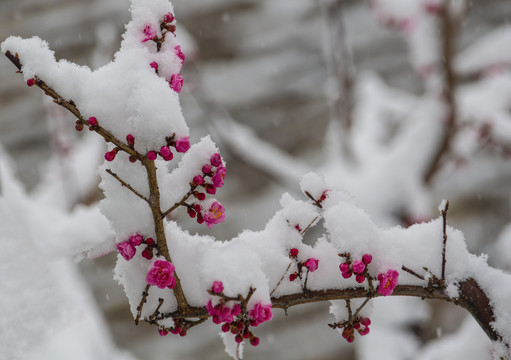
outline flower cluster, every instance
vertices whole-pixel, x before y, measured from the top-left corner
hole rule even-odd
[[[174,335],[178,334],[181,336],[186,336],[187,334],[187,326],[185,322],[181,319],[174,319],[174,326],[170,329],[170,333],[174,334]],[[163,328],[165,327],[161,327],[157,330],[161,336],[165,336],[169,333],[169,329]]]
[[[232,298],[228,297],[223,294],[223,284],[219,281],[214,281],[209,294],[220,297],[219,301],[215,306],[210,298],[205,308],[215,324],[219,324],[223,323],[221,328],[223,332],[231,332],[235,337],[236,343],[241,343],[245,339],[249,339],[252,346],[257,346],[260,342],[259,338],[254,335],[250,329],[250,325],[254,327],[264,322],[271,320],[273,316],[271,303],[266,305],[258,301],[248,312],[245,306],[248,300],[240,303],[237,298]]]
[[[156,286],[161,289],[167,288],[172,289],[176,286],[176,279],[173,277],[175,268],[173,264],[165,260],[156,260],[151,266],[147,274],[146,279],[147,283],[152,286]]]
[[[366,335],[370,332],[369,326],[371,323],[371,319],[363,317],[359,317],[348,323],[343,323],[336,326],[345,328],[342,332],[342,337],[350,343],[354,341],[355,337],[355,330],[362,336]]]
[[[133,235],[127,240],[123,242],[117,243],[116,246],[121,256],[127,261],[132,259],[136,253],[136,247],[142,244],[146,244],[146,248],[142,252],[142,256],[148,260],[152,259],[153,255],[153,251],[155,247],[155,243],[153,239],[149,237],[145,239],[143,236],[137,233]]]
[[[346,258],[345,262],[340,264],[339,268],[344,279],[348,279],[354,274],[358,283],[363,283],[368,275],[367,269],[367,265],[372,262],[372,256],[369,254],[364,254],[361,260],[357,260],[352,262],[350,258],[350,254],[341,254]]]
[[[171,12],[165,15],[160,23],[161,36],[159,36],[156,28],[153,24],[148,24],[141,30],[142,36],[141,42],[145,43],[149,41],[156,43],[156,48],[157,52],[160,52],[163,44],[168,33],[172,33],[175,37],[176,24],[175,26],[175,17]],[[180,93],[183,85],[183,78],[179,72],[165,76],[166,80],[168,81],[169,85],[175,92]],[[176,45],[172,50],[172,55],[176,57],[179,63],[182,65],[185,59],[185,55],[179,45]],[[160,66],[156,61],[152,61],[149,65],[158,74]]]
[[[292,248],[289,252],[289,257],[295,262],[297,267],[297,271],[289,275],[289,281],[294,281],[298,278],[302,279],[302,272],[307,268],[307,272],[313,272],[317,270],[319,265],[319,260],[315,258],[309,258],[304,261],[298,261],[298,254],[299,252],[297,248]]]

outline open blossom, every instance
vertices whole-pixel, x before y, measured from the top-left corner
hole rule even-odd
[[[169,82],[171,88],[178,93],[180,93],[183,85],[184,80],[183,80],[182,76],[178,73],[170,75],[172,76]]]
[[[225,210],[224,206],[220,203],[216,201],[214,201],[209,210],[203,214],[203,218],[207,225],[209,229],[210,228],[214,226],[215,224],[219,223],[224,222],[225,218]]]
[[[217,170],[215,174],[212,178],[213,185],[218,188],[221,188],[224,184],[224,180],[226,173],[226,169],[224,166],[220,166]]]
[[[183,63],[185,59],[185,55],[182,51],[181,46],[180,47],[179,45],[175,47],[174,50],[177,56],[180,60],[181,63]]]
[[[146,280],[149,285],[156,286],[162,289],[167,287],[171,289],[175,287],[176,281],[173,275],[175,268],[173,264],[165,260],[156,260],[146,276]]]
[[[136,250],[132,243],[129,241],[124,241],[124,242],[116,244],[116,246],[119,252],[123,258],[127,261],[131,260],[134,256],[136,252]]]
[[[177,152],[184,153],[188,151],[190,147],[190,144],[189,137],[184,137],[177,139],[175,143],[175,147]]]
[[[146,25],[143,31],[144,35],[142,42],[146,42],[155,38],[157,35],[156,29],[151,25]]]
[[[259,302],[255,304],[255,306],[249,312],[250,317],[255,321],[255,325],[253,326],[256,326],[261,323],[271,320],[273,316],[272,309],[272,305],[271,303],[267,304],[263,304]]]
[[[215,324],[219,324],[223,322],[231,323],[234,319],[233,310],[226,306],[220,303],[215,306],[212,305],[212,301],[210,299],[206,305],[206,309],[208,313],[214,319],[212,319]]]
[[[395,270],[391,270],[393,269],[387,271],[387,273],[378,275],[378,279],[380,282],[377,292],[383,296],[387,296],[392,294],[395,287],[397,286],[398,282],[399,273]]]
[[[318,266],[319,260],[314,258],[310,258],[303,264],[310,270],[308,271],[313,272],[317,270]]]

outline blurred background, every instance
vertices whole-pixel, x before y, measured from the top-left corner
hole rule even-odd
[[[449,223],[464,232],[472,253],[488,253],[490,264],[510,270],[511,246],[510,216],[511,144],[511,56],[503,51],[511,46],[511,4],[508,0],[452,1],[469,7],[452,11],[455,30],[453,50],[457,57],[441,53],[446,35],[441,1],[420,1],[420,10],[405,1],[223,0],[173,0],[180,39],[187,57],[183,69],[185,84],[180,101],[194,141],[211,132],[229,166],[225,186],[217,197],[230,209],[226,222],[211,232],[219,239],[229,239],[245,228],[259,231],[279,206],[279,197],[285,190],[299,197],[298,180],[304,172],[312,170],[322,173],[332,185],[348,190],[381,226],[398,225],[405,226],[439,216],[436,208],[444,197],[451,201]],[[332,321],[327,304],[296,307],[260,329],[261,345],[246,352],[248,359],[372,359],[378,354],[380,359],[453,358],[446,350],[442,355],[429,355],[429,347],[446,334],[459,335],[459,348],[471,349],[463,339],[485,336],[479,329],[467,323],[465,312],[450,306],[398,300],[394,304],[384,301],[376,306],[386,313],[375,317],[375,334],[349,345],[326,325]],[[108,63],[118,49],[125,23],[129,21],[128,0],[1,0],[0,5],[0,40],[10,35],[29,37],[36,35],[48,41],[57,58],[96,68]],[[59,110],[36,89],[27,87],[7,58],[0,61],[0,142],[16,163],[17,177],[26,189],[36,194],[44,181],[49,159],[59,159],[64,173],[66,159],[76,145],[73,117]],[[115,346],[139,359],[228,359],[215,327],[210,323],[194,329],[186,338],[158,336],[156,329],[145,325],[134,325],[122,288],[113,280],[112,271],[117,256],[110,254],[96,260],[84,259],[76,265],[84,282],[83,291],[90,292]],[[442,152],[429,180],[428,164],[416,169],[414,165],[433,155],[442,135],[423,127],[421,121],[443,123],[454,106],[457,123],[449,151]],[[59,191],[67,194],[69,209],[101,199],[93,178],[77,194],[72,181]],[[457,87],[445,86],[446,62],[456,69]],[[336,145],[341,148],[338,163],[329,154]],[[387,154],[404,153],[411,157],[377,157],[370,154]],[[429,101],[441,102],[440,116],[436,114]],[[385,344],[395,344],[396,353],[383,351]],[[484,340],[480,345],[489,360],[490,350]],[[483,359],[474,351],[462,359]],[[99,164],[102,144],[93,144],[97,151]],[[191,224],[190,231],[205,232]],[[444,92],[452,92],[455,103]]]

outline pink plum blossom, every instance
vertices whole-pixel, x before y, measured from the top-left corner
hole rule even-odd
[[[141,244],[143,240],[143,237],[139,234],[134,234],[129,238],[129,242],[134,246],[137,246]]]
[[[304,266],[308,268],[310,272],[313,272],[317,270],[318,266],[319,260],[314,258],[309,258],[304,264]]]
[[[219,324],[223,322],[231,323],[234,319],[234,317],[231,309],[228,307],[220,303],[215,306],[212,305],[212,301],[210,299],[206,305],[206,309],[208,313],[214,319],[212,319],[215,324]]]
[[[358,260],[354,262],[352,266],[352,269],[354,273],[359,274],[363,273],[365,269],[365,265],[362,260]]]
[[[146,25],[143,31],[144,35],[142,42],[146,42],[155,38],[157,35],[156,29],[151,25]]]
[[[216,153],[211,156],[210,161],[211,165],[217,167],[221,165],[222,165],[222,161],[221,156],[217,153]]]
[[[202,176],[198,175],[194,176],[193,180],[193,184],[198,185],[200,185],[204,183],[204,178]]]
[[[170,86],[175,92],[180,93],[183,85],[184,80],[183,80],[182,76],[178,73],[170,75],[172,76],[169,82]]]
[[[392,270],[388,270],[386,274],[380,274],[378,275],[378,279],[380,282],[377,292],[383,296],[387,296],[392,294],[395,287],[397,286],[398,282],[399,273],[395,270],[390,269]]]
[[[173,22],[175,18],[174,14],[173,14],[169,12],[170,13],[167,13],[164,17],[164,21],[165,23],[169,23]]]
[[[147,159],[152,161],[156,160],[157,156],[157,153],[154,151],[149,151],[146,156],[147,156]]]
[[[217,170],[215,174],[212,178],[213,185],[218,188],[221,188],[224,184],[223,178],[224,180],[226,173],[226,168],[222,166],[220,166]]]
[[[165,260],[158,260],[154,262],[154,263],[148,273],[147,272],[146,280],[148,284],[163,289],[167,287],[171,289],[175,287],[176,281],[173,275],[175,268],[173,264]]]
[[[116,246],[119,252],[123,258],[127,261],[131,260],[134,256],[136,252],[136,250],[134,246],[128,241],[124,241],[124,242],[116,244]]]
[[[88,120],[89,125],[93,126],[97,126],[98,125],[98,121],[97,121],[96,117],[90,117]]]
[[[180,59],[180,62],[183,63],[185,59],[185,55],[182,51],[181,46],[180,47],[179,45],[174,48],[174,51],[179,59]]]
[[[213,293],[220,294],[224,290],[223,283],[220,281],[214,281],[211,289]]]
[[[254,320],[255,324],[253,325],[256,326],[264,322],[271,320],[273,316],[272,309],[272,305],[271,303],[267,304],[263,304],[259,302],[254,305],[254,307],[249,312],[250,317]]]
[[[367,265],[368,264],[372,262],[372,256],[369,254],[364,254],[362,257],[362,262]]]
[[[225,218],[225,210],[224,206],[220,203],[216,201],[211,205],[210,210],[203,214],[203,218],[207,225],[209,229],[210,228],[214,226],[216,224],[224,222]]]
[[[188,151],[190,147],[190,144],[189,137],[184,137],[177,139],[175,143],[175,147],[177,152],[184,153]]]

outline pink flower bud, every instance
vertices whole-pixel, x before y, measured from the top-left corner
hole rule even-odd
[[[149,151],[146,156],[147,156],[147,159],[153,161],[157,158],[157,153],[154,151]]]
[[[309,258],[304,264],[304,266],[308,268],[310,272],[313,272],[317,270],[318,266],[319,260],[314,258]]]
[[[362,257],[362,262],[367,265],[368,264],[372,262],[372,256],[369,254],[364,254]]]
[[[196,216],[196,212],[192,209],[188,208],[190,209],[187,209],[187,211],[188,215],[192,218],[195,218]]]
[[[146,249],[142,251],[142,255],[145,259],[150,260],[153,258],[153,252],[151,248],[147,247]]]
[[[240,304],[235,304],[232,309],[232,315],[234,316],[238,316],[241,312],[241,308]]]
[[[212,184],[206,184],[205,187],[206,193],[213,195],[217,194],[216,193],[216,187]]]
[[[211,173],[212,169],[210,165],[208,164],[207,164],[202,167],[202,171],[204,174],[208,174]]]
[[[114,160],[117,153],[117,150],[115,149],[111,150],[113,151],[107,152],[106,151],[104,158],[105,156],[105,160],[109,161],[113,161]]]
[[[350,278],[352,276],[352,272],[350,271],[346,271],[348,272],[342,272],[342,277],[346,279]]]
[[[260,342],[259,338],[254,336],[254,338],[253,336],[250,340],[251,345],[253,346],[257,346]]]
[[[365,276],[362,274],[357,274],[356,277],[356,281],[359,283],[361,283],[365,281]]]
[[[154,69],[156,71],[158,71],[158,67],[159,67],[157,62],[154,61],[150,63],[150,67]]]
[[[221,165],[222,165],[222,161],[220,155],[217,153],[216,153],[211,156],[210,161],[211,165],[217,167]]]
[[[352,269],[354,273],[359,274],[363,273],[365,269],[365,264],[360,260],[358,260],[354,262],[352,266]]]
[[[136,235],[132,235],[129,239],[129,241],[133,246],[137,246],[141,244],[143,240],[143,237],[139,234],[134,234]]]
[[[160,149],[160,155],[164,158],[169,157],[171,155],[171,151],[169,147],[167,146],[162,146]]]
[[[131,163],[135,163],[137,160],[138,159],[134,156],[130,156],[129,159],[129,160]]]
[[[184,80],[180,74],[178,73],[171,75],[171,78],[169,82],[170,87],[175,91],[175,92],[180,93],[183,85]]]
[[[371,325],[371,320],[369,318],[361,317],[360,318],[360,323],[365,326],[367,326]]]
[[[133,135],[132,134],[128,134],[126,137],[126,141],[128,145],[134,145],[135,143],[135,139]]]
[[[189,150],[190,146],[190,144],[189,137],[184,137],[177,140],[176,139],[175,145],[176,151],[181,153],[185,153]]]
[[[169,13],[164,16],[164,22],[166,23],[170,23],[174,21],[175,17],[172,13],[169,12]]]
[[[243,340],[243,336],[239,334],[235,336],[235,339],[236,343],[241,343]]]
[[[26,82],[29,87],[31,87],[35,84],[35,80],[32,78],[30,79],[28,79],[27,82]]]
[[[194,195],[197,199],[201,201],[205,200],[206,196],[204,193],[194,193]]]
[[[159,329],[158,331],[161,337],[162,336],[166,336],[168,334],[168,330],[167,330],[163,328]]]
[[[142,42],[146,42],[155,38],[157,35],[156,29],[151,25],[146,25],[143,31],[144,35]]]
[[[120,243],[116,244],[116,246],[121,256],[127,261],[131,260],[134,256],[136,252],[136,251],[135,247],[128,241],[127,241]]]
[[[93,126],[97,126],[98,125],[98,121],[97,121],[96,117],[90,117],[88,120],[89,125]]]
[[[180,60],[181,64],[184,62],[185,58],[185,54],[182,51],[180,46],[179,45],[175,47],[174,50],[175,53]]]
[[[292,281],[296,280],[297,276],[297,274],[295,273],[293,273],[289,275],[289,281],[294,282]]]
[[[350,264],[348,263],[341,263],[339,266],[340,271],[344,273],[349,272],[350,270]]]
[[[230,328],[230,324],[228,323],[224,323],[221,328],[223,332],[229,332]]]
[[[154,245],[155,243],[153,239],[154,238],[147,238],[145,242],[146,242],[147,245]]]
[[[220,294],[224,290],[223,283],[220,281],[214,281],[211,289],[213,293]]]
[[[295,257],[297,256],[299,252],[297,248],[292,248],[289,253],[290,258],[291,257]]]
[[[198,185],[200,185],[204,183],[204,178],[202,176],[198,175],[196,175],[193,179],[193,184]]]

